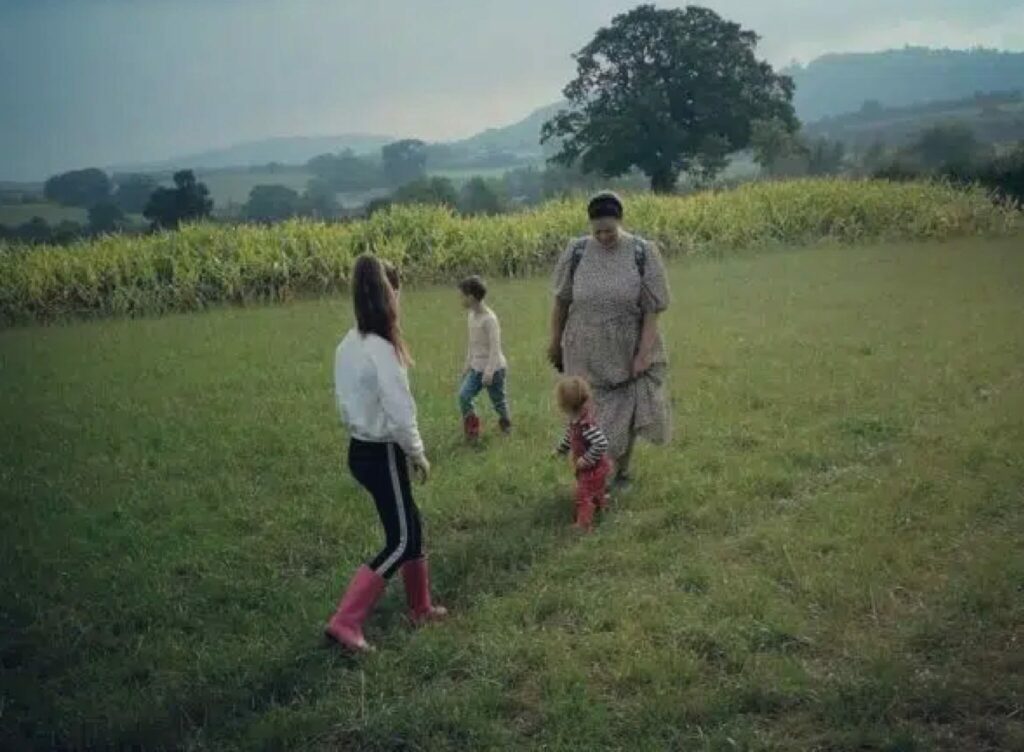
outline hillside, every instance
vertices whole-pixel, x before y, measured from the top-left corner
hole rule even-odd
[[[950,100],[972,96],[977,92],[1012,91],[1024,87],[1024,53],[983,50],[940,50],[924,48],[907,48],[873,53],[830,54],[820,57],[806,66],[795,66],[784,71],[796,82],[795,106],[802,121],[809,123],[823,118],[858,111],[865,101],[874,100],[887,107],[904,107],[936,100]]]
[[[304,137],[280,137],[242,143],[231,146],[173,158],[159,162],[120,166],[109,169],[114,172],[158,172],[186,166],[199,170],[212,170],[236,167],[259,166],[275,163],[290,165],[304,164],[312,157],[325,153],[334,153],[350,149],[357,153],[373,153],[378,151],[382,146],[395,140],[392,136],[369,134],[345,134],[334,136]]]
[[[508,126],[488,129],[472,137],[451,143],[452,147],[473,151],[504,151],[523,156],[541,156],[540,134],[543,124],[549,119],[564,105],[563,101],[539,108],[523,119]]]
[[[1024,93],[1018,91],[973,96],[955,101],[938,101],[907,107],[886,107],[879,105],[869,105],[856,112],[822,119],[804,127],[807,135],[813,138],[822,137],[840,141],[855,149],[864,149],[877,142],[892,147],[904,146],[925,128],[945,123],[956,122],[968,125],[981,142],[993,144],[1005,144],[1024,140]]]

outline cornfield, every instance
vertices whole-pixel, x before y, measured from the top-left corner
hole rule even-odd
[[[569,238],[586,232],[586,219],[581,200],[563,199],[523,213],[493,217],[460,217],[441,207],[395,207],[363,221],[345,225],[298,220],[270,227],[230,227],[199,223],[175,232],[141,237],[111,236],[66,247],[0,248],[0,321],[7,325],[75,317],[145,315],[201,309],[216,304],[285,301],[295,296],[330,293],[345,288],[353,259],[362,252],[371,251],[400,265],[407,280],[424,282],[441,281],[469,272],[514,277],[548,271]],[[1014,207],[996,204],[980,189],[961,190],[941,184],[835,180],[808,180],[778,183],[752,183],[729,192],[699,194],[688,197],[629,196],[627,200],[627,226],[657,243],[667,257],[827,241],[846,243],[893,240],[940,239],[971,235],[1002,235],[1019,231],[1024,223]]]

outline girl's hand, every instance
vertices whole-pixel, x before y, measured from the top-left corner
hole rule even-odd
[[[586,470],[590,468],[590,464],[585,458],[581,457],[576,462],[576,466],[577,470],[582,471]]]
[[[431,466],[425,455],[416,457],[411,460],[412,467],[417,479],[421,484],[425,484],[429,479],[431,472]]]
[[[482,378],[482,382],[485,387],[489,387],[493,384],[494,378],[494,374],[485,372]]]

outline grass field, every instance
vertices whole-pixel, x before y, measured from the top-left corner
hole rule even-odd
[[[571,535],[568,469],[548,457],[560,426],[549,405],[552,376],[541,360],[548,288],[543,279],[494,284],[493,304],[503,317],[517,433],[474,450],[461,445],[453,412],[464,321],[452,290],[410,290],[403,299],[407,331],[419,363],[412,376],[436,476],[420,493],[439,597],[454,612],[450,623],[413,633],[403,624],[401,588],[395,583],[368,629],[380,652],[358,662],[320,645],[320,627],[352,569],[380,544],[372,506],[346,475],[331,391],[332,349],[351,318],[341,299],[128,321],[122,320],[0,331],[0,590],[0,748],[93,748],[443,750],[1010,750],[1024,747],[1024,259],[1019,239],[936,244],[814,248],[671,264],[675,303],[665,318],[678,434],[673,446],[640,452],[637,486],[589,538]]]
[[[22,224],[37,216],[42,218],[52,225],[56,225],[63,221],[67,220],[83,224],[88,223],[88,212],[84,209],[76,207],[65,207],[47,202],[42,203],[20,204],[0,204],[0,223],[9,227],[14,227]]]

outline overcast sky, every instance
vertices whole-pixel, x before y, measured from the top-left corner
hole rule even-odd
[[[611,0],[0,0],[0,178],[33,178],[72,167],[156,160],[263,137],[368,132],[436,139],[460,137],[519,119],[536,107],[555,101],[575,69],[570,56],[616,14],[638,3]],[[1024,0],[707,0],[704,4],[762,34],[761,53],[775,64],[809,60],[827,51],[867,51],[915,44],[961,48],[979,45],[1024,50]]]

